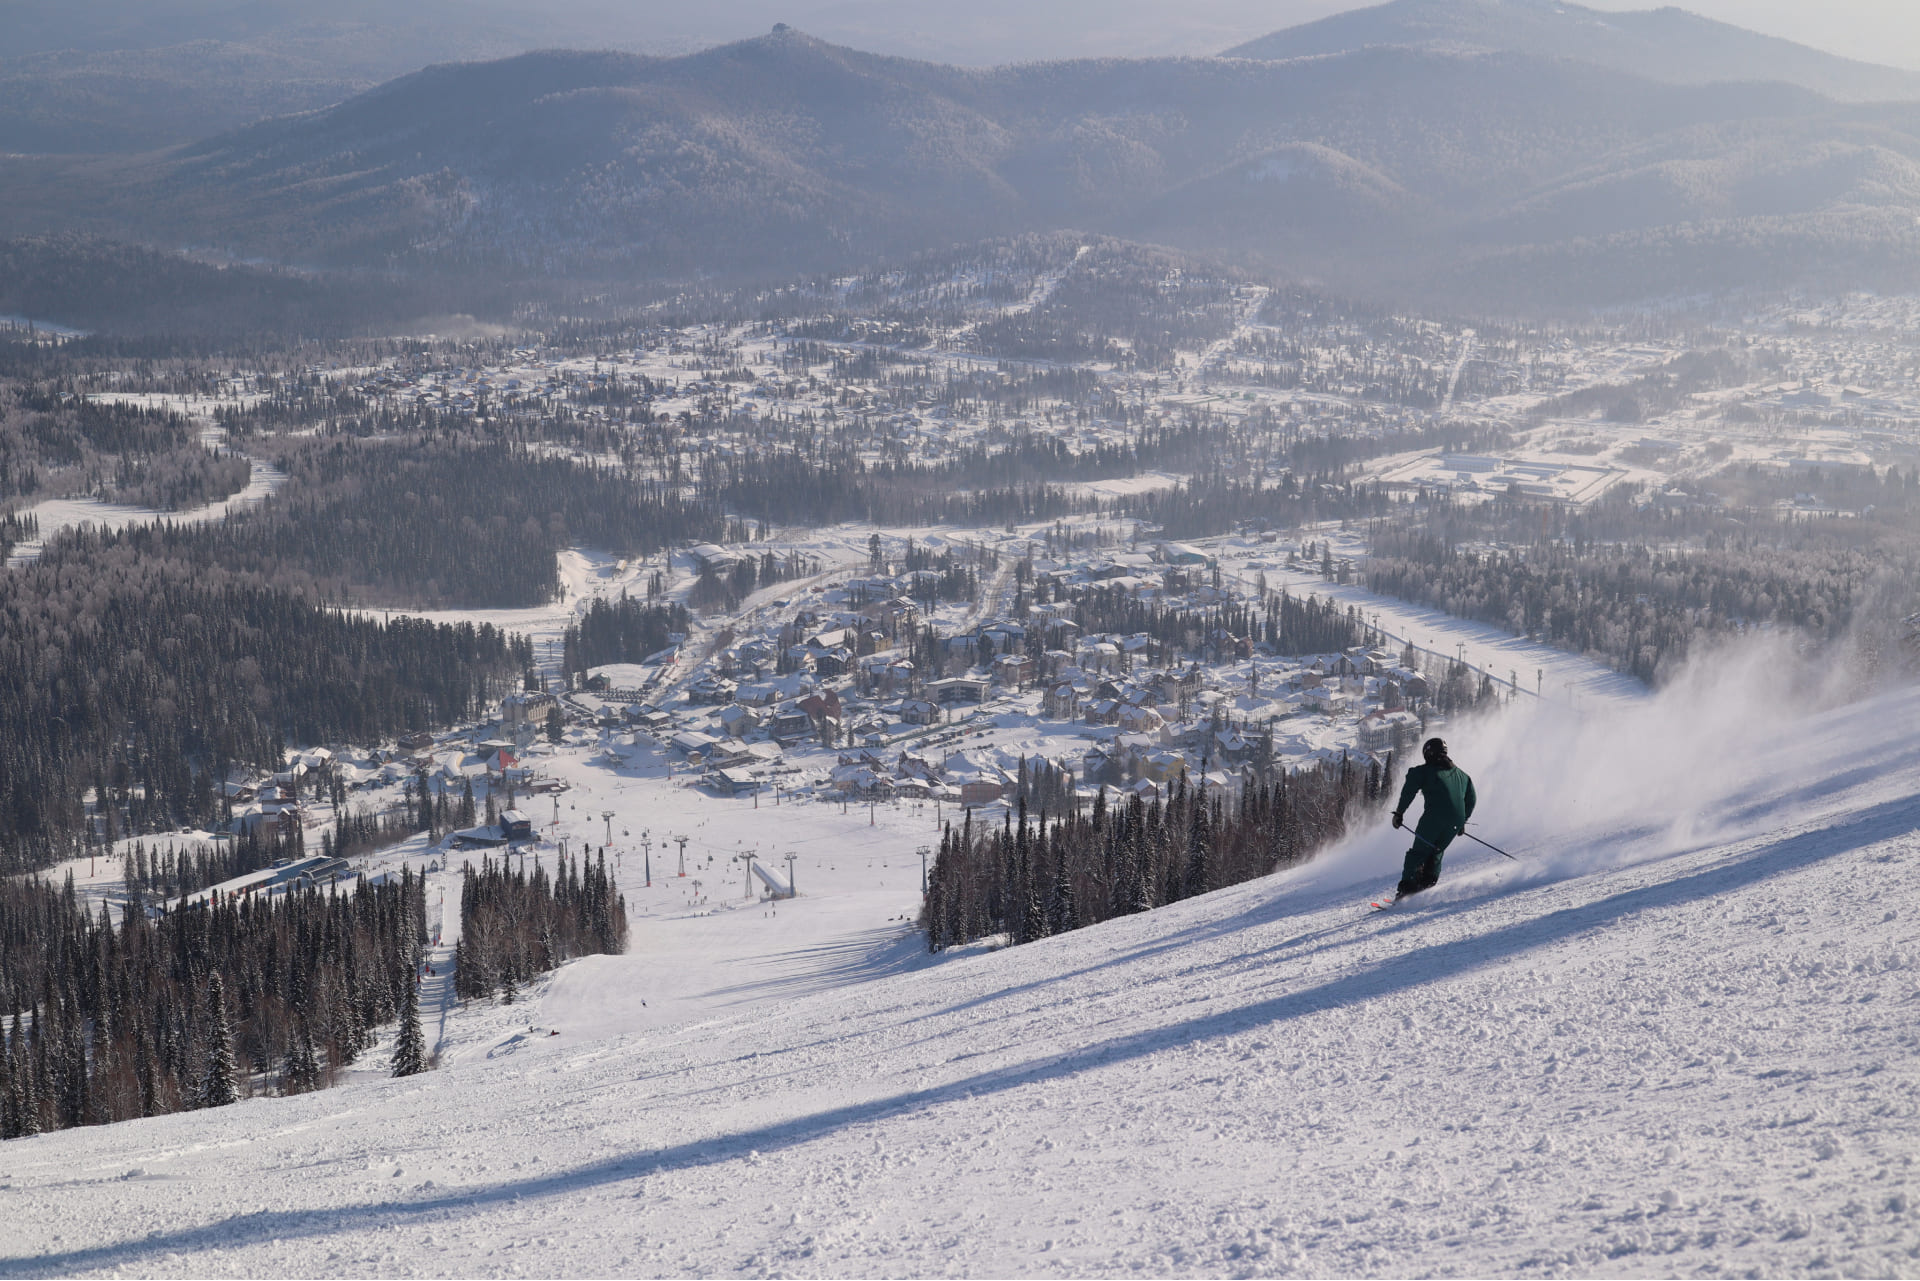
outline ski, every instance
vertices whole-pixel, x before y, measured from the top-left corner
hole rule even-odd
[[[1390,898],[1384,901],[1376,900],[1370,900],[1369,905],[1372,910],[1382,912],[1392,910],[1398,901],[1398,899]]]

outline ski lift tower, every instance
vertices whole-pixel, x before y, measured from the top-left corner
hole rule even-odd
[[[679,857],[679,869],[677,875],[683,877],[687,876],[685,869],[685,850],[690,838],[684,834],[671,838],[678,843]]]
[[[744,882],[743,897],[752,897],[752,872],[754,857],[754,851],[750,849],[734,856],[735,860],[743,863]]]
[[[606,846],[611,847],[611,819],[613,815],[613,811],[603,811],[602,816],[606,826]]]
[[[790,851],[783,856],[789,868],[788,885],[790,896],[797,897],[797,882],[795,878],[794,865],[798,856],[796,852]]]

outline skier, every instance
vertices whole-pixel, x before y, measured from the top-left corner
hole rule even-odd
[[[1417,792],[1424,798],[1423,811],[1414,830],[1414,843],[1407,853],[1395,900],[1417,893],[1438,883],[1444,850],[1463,830],[1477,803],[1472,779],[1451,760],[1445,741],[1436,737],[1425,741],[1422,751],[1424,763],[1408,770],[1391,824],[1396,830],[1403,826],[1403,815]]]

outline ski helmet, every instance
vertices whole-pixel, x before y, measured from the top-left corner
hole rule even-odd
[[[1428,763],[1445,768],[1453,766],[1446,741],[1438,737],[1427,739],[1423,746],[1423,758]]]

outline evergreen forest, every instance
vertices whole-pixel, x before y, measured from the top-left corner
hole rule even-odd
[[[998,935],[1017,945],[1193,897],[1301,862],[1343,835],[1362,809],[1388,803],[1394,784],[1392,759],[1360,765],[1345,757],[1336,763],[1294,771],[1248,771],[1235,803],[1180,776],[1160,799],[1135,795],[1110,808],[1103,788],[1089,808],[1067,801],[1064,789],[1046,787],[1046,775],[1023,778],[1015,809],[1000,826],[974,827],[970,812],[958,827],[947,824],[929,874],[921,920],[932,952]],[[1030,798],[1041,805],[1036,818],[1029,807]]]
[[[413,1000],[425,930],[424,881],[405,870],[399,877],[335,893],[314,889],[273,896],[228,897],[155,915],[130,907],[117,924],[104,906],[94,915],[81,906],[70,881],[62,888],[32,878],[0,878],[0,1013],[8,1017],[0,1057],[0,1138],[226,1104],[257,1093],[296,1094],[329,1085],[372,1044],[380,1027],[399,1018]]]
[[[512,866],[512,858],[483,858],[480,868],[465,866],[461,894],[462,934],[455,951],[455,989],[463,999],[499,998],[510,1004],[528,980],[578,956],[624,953],[628,935],[627,905],[607,867],[604,849],[596,858],[559,856],[551,876],[538,858],[531,872]]]

